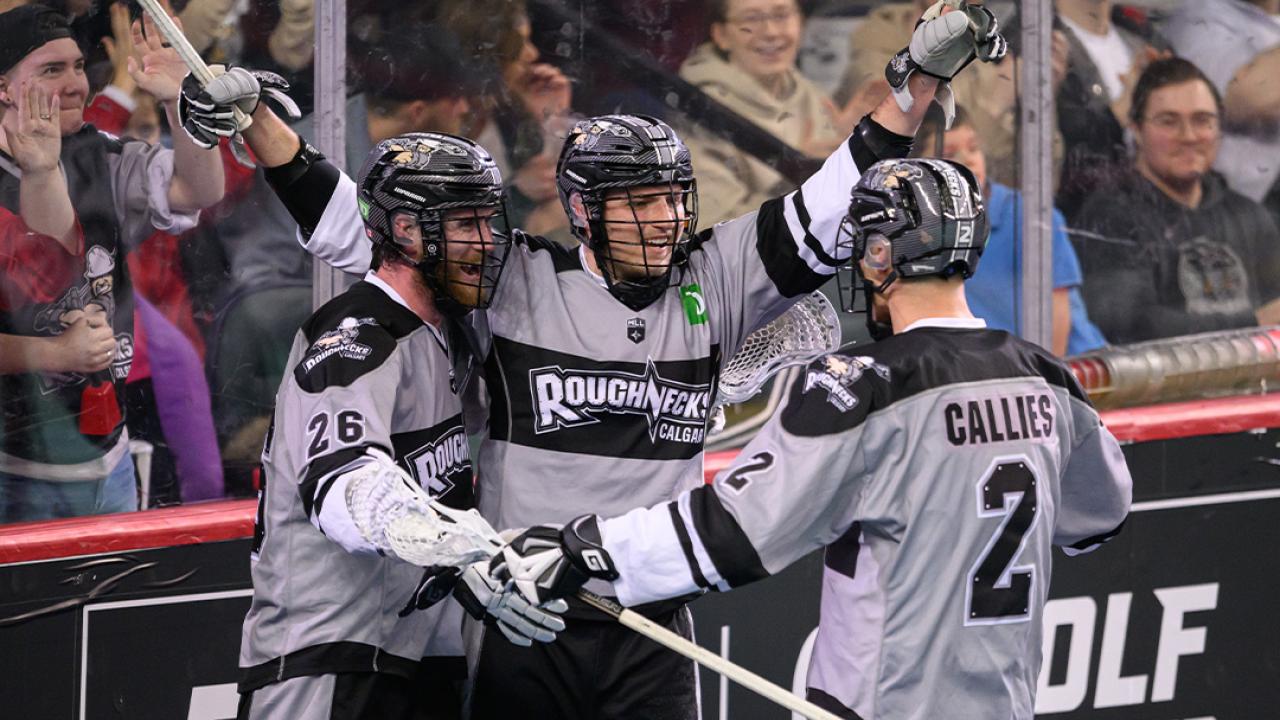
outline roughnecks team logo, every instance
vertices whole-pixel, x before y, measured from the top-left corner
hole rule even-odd
[[[420,485],[434,497],[442,496],[450,491],[455,485],[460,472],[464,481],[470,481],[472,464],[469,455],[469,448],[466,434],[461,426],[451,429],[442,436],[405,455],[405,463],[410,466]]]
[[[659,439],[698,444],[703,438],[710,397],[710,384],[686,384],[663,378],[649,359],[642,374],[608,371],[565,370],[558,366],[530,370],[530,380],[536,417],[535,430],[538,434],[600,422],[595,414],[604,413],[641,415],[647,419],[651,441]]]

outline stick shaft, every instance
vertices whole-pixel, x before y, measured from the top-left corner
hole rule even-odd
[[[836,715],[819,707],[754,673],[721,657],[632,611],[610,600],[585,590],[578,590],[578,598],[617,619],[620,624],[730,679],[748,689],[811,720],[840,720]]]
[[[160,34],[175,50],[203,87],[211,82],[215,76],[170,16],[164,10],[157,0],[138,0],[145,12],[149,15]],[[237,107],[233,107],[233,114],[238,123],[247,128],[247,116]]]

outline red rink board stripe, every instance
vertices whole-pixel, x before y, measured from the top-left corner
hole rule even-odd
[[[0,525],[0,564],[73,557],[236,539],[252,536],[256,502],[249,500],[230,500],[137,512],[5,525]]]
[[[6,525],[0,525],[0,564],[83,556],[251,537],[256,503],[250,500],[221,501],[133,513]],[[1280,427],[1280,393],[1188,402],[1102,412],[1103,420],[1120,441],[1145,442],[1204,435],[1225,434]],[[738,455],[737,449],[706,454],[704,469],[708,482]]]

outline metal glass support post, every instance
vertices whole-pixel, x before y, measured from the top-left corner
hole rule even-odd
[[[1053,13],[1051,0],[1023,0],[1019,4],[1022,16],[1021,29],[1020,133],[1019,163],[1021,168],[1023,207],[1021,222],[1021,337],[1047,348],[1052,348],[1052,214],[1053,178],[1052,141],[1056,118],[1052,85],[1051,40]]]
[[[317,0],[315,7],[314,105],[316,146],[339,169],[345,170],[346,46],[346,0]],[[318,307],[346,288],[346,274],[317,259],[313,264],[313,309]]]

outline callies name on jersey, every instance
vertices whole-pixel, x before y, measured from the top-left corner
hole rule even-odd
[[[702,443],[711,394],[710,383],[688,384],[662,378],[650,358],[642,374],[613,371],[566,370],[558,366],[536,368],[529,372],[535,412],[535,431],[539,434],[600,422],[599,413],[639,415],[646,418],[651,441],[663,440],[684,443]]]

